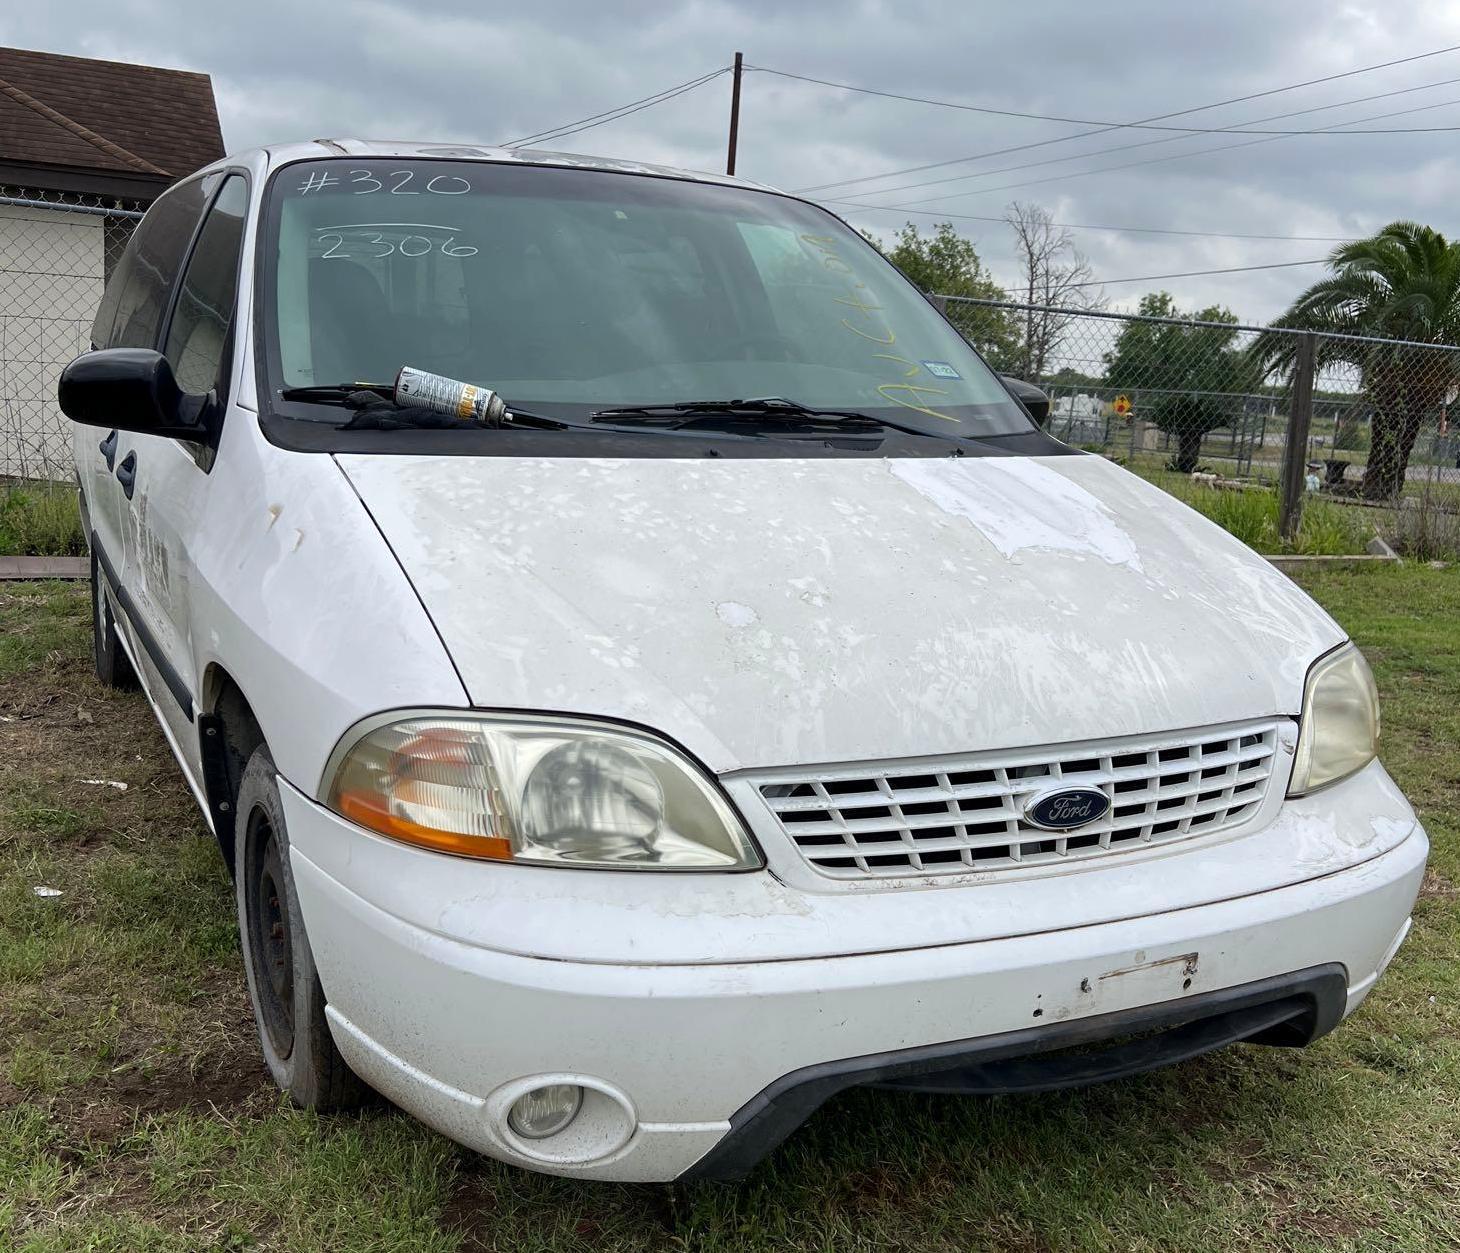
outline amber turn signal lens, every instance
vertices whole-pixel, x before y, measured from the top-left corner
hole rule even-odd
[[[363,827],[388,837],[434,850],[464,856],[502,860],[512,860],[511,842],[503,837],[470,835],[438,830],[385,811],[376,796],[342,793],[337,796],[337,806],[341,815]]]
[[[361,740],[342,763],[329,802],[340,815],[376,833],[416,846],[467,857],[511,861],[514,849],[503,818],[494,802],[499,793],[491,760],[480,736],[471,729],[450,725],[429,724],[381,733]]]

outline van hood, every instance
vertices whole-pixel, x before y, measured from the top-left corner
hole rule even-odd
[[[1220,528],[1145,481],[1096,456],[863,459],[600,459],[349,455],[336,458],[402,563],[478,707],[570,713],[646,724],[684,745],[714,771],[969,752],[1184,729],[1299,711],[1307,666],[1346,636],[1293,582]]]

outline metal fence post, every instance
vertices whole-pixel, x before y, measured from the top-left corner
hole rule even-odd
[[[1303,332],[1298,336],[1289,407],[1289,418],[1282,465],[1279,519],[1279,534],[1286,543],[1296,538],[1301,521],[1305,484],[1308,441],[1312,415],[1313,390],[1316,359],[1316,341],[1313,332]]]

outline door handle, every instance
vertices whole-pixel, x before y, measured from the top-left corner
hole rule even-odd
[[[114,466],[118,440],[118,430],[114,429],[99,443],[99,448],[105,459],[108,470],[112,470]]]
[[[135,452],[129,452],[122,462],[116,467],[115,474],[122,487],[124,494],[129,500],[132,498],[135,486],[136,470],[136,457]]]

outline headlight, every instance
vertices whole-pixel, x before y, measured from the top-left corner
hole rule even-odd
[[[422,715],[370,727],[356,737],[347,736],[326,770],[322,799],[340,815],[377,833],[422,847],[463,856],[518,862],[625,869],[691,870],[759,868],[760,855],[731,807],[694,763],[668,744],[646,734],[588,722],[496,716]]]
[[[1357,647],[1348,643],[1323,657],[1311,667],[1306,681],[1300,729],[1289,795],[1295,797],[1342,779],[1368,764],[1376,756],[1380,724],[1378,696],[1370,668]]]

